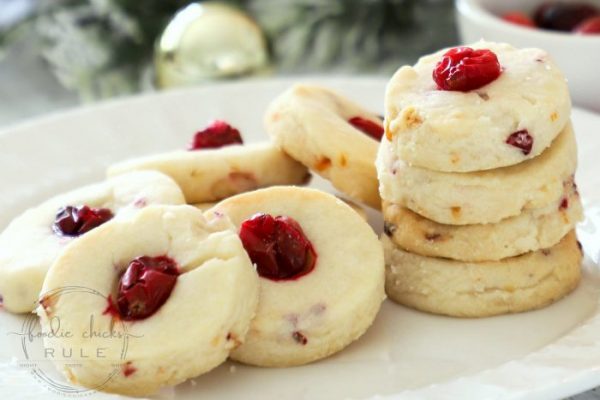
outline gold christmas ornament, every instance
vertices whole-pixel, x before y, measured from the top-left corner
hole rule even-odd
[[[157,42],[154,61],[157,85],[161,88],[191,84],[211,80],[235,77],[266,72],[269,61],[266,38],[259,26],[246,14],[237,8],[217,2],[191,3],[178,12],[167,26]]]

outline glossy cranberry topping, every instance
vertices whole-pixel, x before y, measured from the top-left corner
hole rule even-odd
[[[117,307],[120,317],[124,320],[138,320],[146,318],[155,313],[166,301],[170,295],[176,283],[179,273],[176,262],[167,256],[152,257],[144,256],[137,258],[130,262],[125,272],[120,278],[117,295]],[[105,312],[111,312],[107,307]],[[109,298],[109,307],[111,302]]]
[[[376,140],[380,142],[384,133],[384,129],[382,125],[367,119],[362,118],[357,116],[349,119],[348,122],[352,125],[357,129],[370,136]]]
[[[590,4],[571,2],[555,2],[543,3],[536,11],[534,15],[534,19],[538,27],[546,29],[564,31],[571,31],[579,24],[586,19],[598,14],[598,9]]]
[[[475,50],[468,47],[456,47],[447,51],[436,65],[433,71],[433,78],[436,83],[439,90],[458,91],[466,92],[480,88],[488,84],[498,78],[501,73],[501,67],[495,53],[486,49]]]
[[[530,154],[533,144],[534,139],[528,132],[526,129],[522,129],[513,133],[507,138],[506,143],[510,145],[518,148],[522,151],[524,155]]]
[[[595,17],[589,18],[585,20],[575,27],[574,32],[581,34],[600,34],[600,15]]]
[[[79,236],[103,224],[113,218],[113,214],[109,209],[101,208],[91,208],[84,205],[79,207],[71,206],[66,206],[59,209],[56,215],[52,228],[56,235],[74,237]]]
[[[241,226],[239,235],[246,250],[252,262],[256,264],[258,273],[262,277],[277,281],[297,279],[311,272],[315,267],[317,255],[312,245],[297,222],[290,217],[282,216],[274,217],[270,215],[260,213],[243,222]]]
[[[535,27],[535,23],[531,18],[524,13],[516,11],[514,12],[510,12],[503,15],[502,18],[504,20],[511,23],[527,27]]]
[[[218,148],[229,145],[238,144],[244,144],[239,131],[227,123],[220,120],[215,120],[208,126],[195,134],[193,140],[188,149],[191,150],[197,150],[209,148]]]

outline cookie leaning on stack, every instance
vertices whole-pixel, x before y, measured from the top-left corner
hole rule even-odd
[[[530,310],[548,305],[572,291],[579,283],[581,255],[574,232],[575,225],[582,217],[582,209],[574,181],[577,153],[574,133],[569,122],[570,100],[565,78],[545,51],[537,49],[518,49],[506,44],[479,42],[471,46],[445,50],[421,58],[415,66],[399,68],[387,87],[385,125],[386,137],[379,149],[377,167],[385,221],[386,289],[389,297],[398,302],[424,311],[455,316],[478,317]]]

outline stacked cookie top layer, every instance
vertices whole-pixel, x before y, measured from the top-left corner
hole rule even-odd
[[[399,69],[388,84],[385,102],[385,134],[376,160],[385,221],[388,295],[398,302],[430,312],[461,316],[481,316],[528,310],[546,305],[570,292],[578,283],[580,255],[574,234],[569,234],[583,214],[573,178],[577,162],[575,137],[569,119],[571,105],[565,78],[545,51],[537,49],[518,49],[506,44],[479,42],[471,46],[441,51],[423,58],[413,67],[406,66]],[[554,250],[560,252],[541,277],[521,279],[515,269],[537,271],[531,260],[543,261]]]

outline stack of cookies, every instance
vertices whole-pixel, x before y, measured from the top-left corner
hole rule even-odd
[[[385,134],[376,159],[385,224],[384,246],[386,251],[386,289],[389,297],[402,304],[424,311],[455,316],[478,317],[529,310],[546,306],[571,292],[579,283],[581,254],[574,231],[575,224],[582,219],[582,209],[574,181],[577,158],[576,142],[570,121],[570,100],[565,78],[544,50],[518,49],[505,44],[479,42],[471,46],[446,50],[421,58],[415,67],[401,67],[389,82],[385,100]]]

